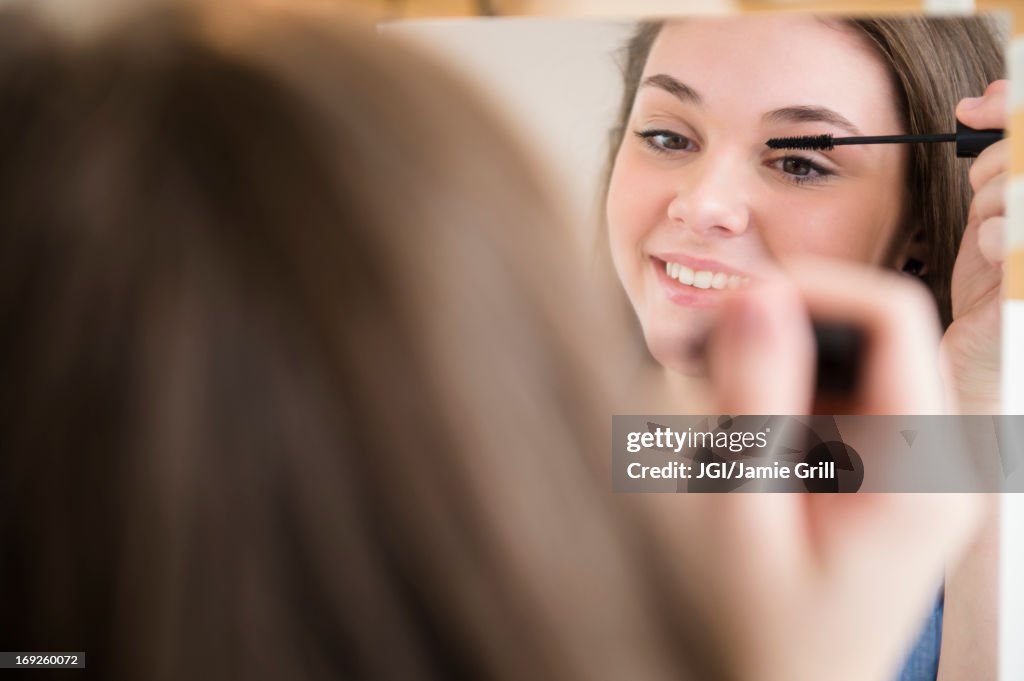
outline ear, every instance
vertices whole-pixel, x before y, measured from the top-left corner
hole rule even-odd
[[[928,274],[929,246],[923,229],[915,229],[911,238],[904,242],[902,246],[894,252],[890,265],[895,269],[914,276],[922,276]]]

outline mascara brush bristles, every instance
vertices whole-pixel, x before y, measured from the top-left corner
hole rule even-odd
[[[958,158],[975,158],[987,147],[1004,138],[1004,130],[998,129],[974,130],[958,122],[956,133],[920,134],[901,134],[845,137],[835,138],[828,134],[811,136],[772,138],[766,141],[766,146],[772,149],[791,149],[815,151],[830,151],[837,146],[854,145],[939,143],[955,142],[956,146],[956,154]]]
[[[795,137],[775,138],[769,139],[766,144],[770,149],[787,149],[826,151],[834,149],[834,139],[832,135],[822,135]]]

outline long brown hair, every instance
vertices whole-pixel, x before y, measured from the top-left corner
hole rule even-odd
[[[0,494],[0,637],[11,650],[85,649],[92,673],[107,678],[512,679],[715,678],[712,653],[677,596],[682,585],[640,523],[609,495],[606,436],[610,399],[603,353],[608,336],[586,315],[582,278],[563,245],[570,242],[558,211],[531,174],[529,164],[484,104],[422,54],[362,31],[290,15],[168,9],[145,12],[72,37],[28,13],[0,12]]]
[[[888,69],[902,101],[896,103],[908,134],[922,134],[955,129],[955,105],[963,97],[980,95],[990,82],[1005,77],[1004,54],[1006,31],[996,18],[982,15],[969,17],[922,17],[858,18],[836,20],[865,37]],[[966,223],[971,193],[968,177],[969,159],[957,159],[944,145],[911,145],[906,179],[909,201],[903,227],[889,246],[890,256],[899,252],[919,233],[925,245],[925,282],[932,292],[944,325],[951,323],[950,284],[953,266]],[[623,93],[616,124],[611,130],[604,194],[606,194],[614,159],[621,144],[647,58],[664,22],[640,22],[622,51]]]

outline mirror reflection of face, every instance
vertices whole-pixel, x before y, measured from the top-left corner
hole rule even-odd
[[[689,20],[665,25],[651,49],[612,174],[606,206],[613,263],[642,326],[649,349],[660,364],[680,372],[695,373],[690,351],[703,335],[725,289],[749,284],[781,257],[797,254],[815,254],[881,265],[901,221],[906,198],[906,148],[902,145],[843,146],[827,152],[767,149],[768,138],[824,134],[840,136],[905,133],[897,108],[896,94],[885,65],[864,37],[849,28],[810,17],[742,17],[719,20]]]

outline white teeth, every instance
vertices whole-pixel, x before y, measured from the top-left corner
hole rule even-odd
[[[695,271],[685,266],[680,266],[676,277],[682,284],[693,285],[695,278]]]
[[[719,290],[736,289],[749,283],[749,278],[738,275],[732,275],[722,272],[714,272],[706,270],[696,271],[679,263],[665,262],[665,273],[670,277],[677,280],[686,285],[690,285],[700,289],[706,289],[713,288]]]
[[[705,289],[710,288],[713,277],[713,273],[709,271],[696,271],[693,284],[696,288]]]

